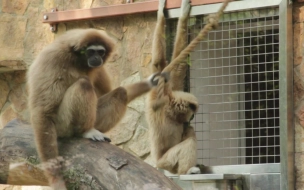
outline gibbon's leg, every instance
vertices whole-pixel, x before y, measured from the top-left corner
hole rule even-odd
[[[181,15],[178,21],[176,37],[175,38],[174,48],[172,58],[172,60],[176,58],[187,45],[188,41],[187,40],[187,25],[189,14],[191,8],[190,4],[190,0],[182,0],[181,9],[180,15],[181,13]],[[185,61],[178,64],[174,67],[171,73],[171,77],[172,83],[171,81],[172,86],[172,90],[183,90],[184,86],[184,78],[185,78],[188,65],[187,64],[187,60],[185,60]]]
[[[90,81],[88,77],[82,77],[71,86],[69,88],[66,92],[62,101],[59,108],[58,114],[58,124],[56,125],[58,134],[58,137],[67,137],[77,135],[81,135],[85,138],[101,141],[109,141],[109,138],[94,128],[96,117],[97,99],[95,91],[93,86]]]
[[[108,93],[98,99],[97,110],[97,117],[95,125],[96,129],[102,132],[105,132],[112,128],[121,120],[125,113],[127,108],[127,104],[137,97],[149,91],[153,86],[157,85],[157,82],[155,82],[155,77],[159,74],[153,74],[145,81],[140,82],[122,87],[119,87]]]
[[[194,129],[192,127],[188,127],[184,133],[183,141],[169,149],[157,162],[157,167],[165,169],[169,171],[176,172],[179,174],[187,174],[200,173],[200,172],[199,168],[195,167],[194,167],[196,163],[196,145],[197,147]]]
[[[166,53],[165,34],[165,23],[164,10],[166,2],[166,0],[159,0],[159,3],[157,15],[157,20],[156,27],[155,27],[153,40],[152,47],[152,73],[159,72],[161,72],[165,67],[167,63],[166,62]]]

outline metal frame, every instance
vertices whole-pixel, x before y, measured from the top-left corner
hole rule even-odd
[[[295,188],[294,173],[295,173],[294,168],[294,126],[293,91],[293,40],[292,17],[292,4],[287,0],[282,0],[279,7],[280,15],[280,36],[279,34],[280,41],[285,42],[280,45],[279,54],[280,79],[279,83],[280,87],[280,132],[281,166],[281,189],[284,190],[290,189],[291,190]]]
[[[280,29],[279,39],[280,37],[280,43],[287,45],[280,45],[279,54],[279,66],[280,78],[279,82],[280,88],[280,160],[280,164],[265,164],[251,165],[215,166],[211,167],[212,173],[218,174],[223,173],[235,174],[244,173],[280,173],[281,178],[280,183],[280,189],[285,190],[294,189],[294,134],[293,111],[293,51],[292,14],[292,6],[289,0],[249,0],[245,1],[231,2],[226,9],[225,12],[229,12],[261,8],[277,6],[280,12],[280,21],[279,25]],[[192,7],[190,14],[191,16],[200,15],[204,15],[216,12],[222,4],[213,4],[211,5],[204,5]],[[168,10],[168,18],[175,18],[179,17],[180,9]],[[191,176],[180,176],[185,180],[192,180]]]
[[[247,0],[245,1],[238,1],[230,2],[225,10],[225,12],[239,11],[244,10],[262,8],[275,6],[279,6],[279,5],[282,0],[261,0],[263,1],[257,0]],[[220,3],[216,3],[218,4],[203,5],[195,6],[191,8],[190,16],[200,15],[204,15],[214,13],[216,13],[219,9],[221,5]],[[168,10],[168,17],[171,18],[175,18],[179,17],[180,12],[180,8],[176,8],[178,9],[174,9]]]
[[[79,9],[63,11],[54,12],[50,12],[44,13],[43,18],[43,23],[56,23],[72,21],[81,20],[95,19],[113,16],[116,16],[130,14],[150,12],[154,12],[158,10],[158,0],[152,0],[154,1],[149,1],[133,3],[132,2],[125,4],[105,6],[95,8],[85,9]],[[225,0],[192,0],[190,5],[194,6],[207,4],[223,2]],[[166,4],[166,9],[171,9],[180,7],[181,3],[181,0],[168,0]]]

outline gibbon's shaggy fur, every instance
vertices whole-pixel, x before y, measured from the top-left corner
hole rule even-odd
[[[44,48],[30,67],[27,74],[27,84],[29,88],[29,108],[31,116],[31,123],[35,132],[37,150],[42,163],[46,163],[53,161],[57,166],[51,168],[45,169],[49,180],[50,186],[57,190],[62,190],[66,189],[61,173],[60,164],[55,161],[58,156],[57,137],[64,137],[81,136],[95,140],[102,141],[111,141],[103,133],[116,125],[124,115],[126,111],[127,104],[135,98],[149,91],[158,82],[153,80],[157,74],[151,75],[148,80],[140,82],[123,87],[119,87],[113,90],[111,84],[111,79],[108,74],[104,65],[110,57],[114,47],[114,42],[105,32],[94,29],[75,29],[67,32],[58,38],[51,44]]]
[[[156,163],[156,167],[167,170],[175,174],[200,173],[200,169],[198,167],[194,167],[196,164],[196,149],[197,145],[194,128],[188,125],[191,119],[198,109],[198,102],[195,96],[189,93],[183,92],[184,79],[186,75],[187,65],[186,61],[176,65],[170,74],[170,81],[166,83],[164,92],[166,100],[165,104],[160,109],[154,109],[153,104],[157,99],[157,90],[153,88],[150,92],[147,101],[147,110],[146,115],[149,125],[151,145],[151,153]],[[157,16],[157,22],[154,34],[152,49],[152,72],[160,72],[165,68],[167,64],[165,56],[165,21],[164,14],[165,0],[160,0]],[[187,44],[187,21],[190,10],[190,4],[189,0],[182,0],[181,11],[181,15],[178,22],[177,31],[173,53],[172,60],[177,57]]]

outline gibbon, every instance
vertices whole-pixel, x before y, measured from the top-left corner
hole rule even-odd
[[[196,149],[197,145],[195,133],[193,127],[189,126],[189,122],[196,112],[198,108],[198,102],[196,97],[189,93],[183,92],[184,83],[184,79],[186,75],[187,67],[186,59],[185,62],[176,65],[170,73],[170,81],[165,84],[164,94],[167,101],[165,103],[161,108],[155,109],[153,105],[157,99],[157,89],[152,89],[149,93],[146,104],[147,106],[146,116],[149,126],[151,145],[151,154],[156,163],[156,167],[167,170],[174,174],[196,174],[201,172],[199,168],[195,167],[196,163]],[[165,56],[165,19],[164,14],[165,0],[159,0],[159,5],[157,15],[157,20],[152,47],[152,72],[160,72],[165,68],[167,64]],[[190,10],[190,0],[182,0],[181,11],[181,15],[178,21],[177,30],[172,59],[176,58],[187,45],[187,21]]]
[[[38,154],[42,163],[48,163],[52,162],[52,168],[46,168],[45,171],[51,187],[57,190],[65,190],[66,188],[61,172],[60,164],[56,159],[58,155],[57,138],[63,138],[77,136],[99,141],[109,141],[111,140],[102,133],[112,128],[119,122],[126,112],[127,104],[135,98],[149,91],[153,86],[157,85],[157,74],[152,74],[147,80],[126,86],[112,89],[111,84],[111,79],[108,74],[104,65],[109,59],[114,48],[114,42],[105,32],[94,29],[75,29],[67,32],[58,38],[51,44],[44,48],[30,67],[27,74],[27,83],[29,91],[29,109],[31,116],[31,124],[34,128],[36,145]]]

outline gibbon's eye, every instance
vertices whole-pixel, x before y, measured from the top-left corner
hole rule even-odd
[[[196,111],[197,107],[195,104],[191,104],[190,102],[189,107],[192,111]]]
[[[95,50],[93,49],[87,49],[86,53],[88,57],[93,56],[95,54]]]
[[[106,50],[104,49],[100,49],[96,51],[98,52],[97,53],[102,57],[105,55]]]

